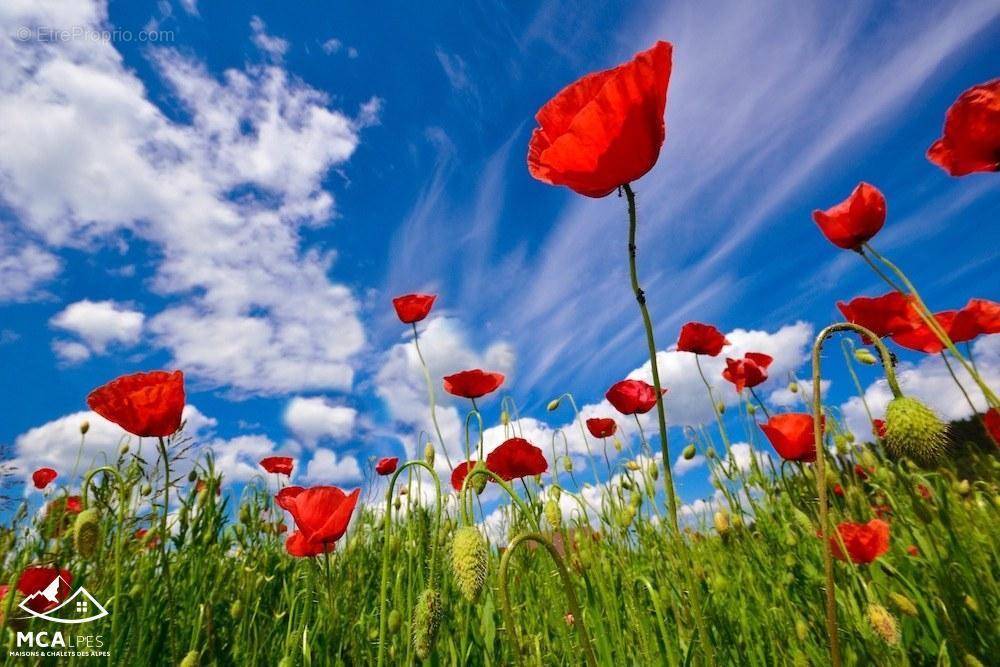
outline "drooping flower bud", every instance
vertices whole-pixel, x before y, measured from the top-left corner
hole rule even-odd
[[[452,545],[452,561],[453,571],[458,588],[466,599],[470,602],[476,602],[486,580],[488,562],[488,550],[485,540],[479,530],[472,526],[463,526],[455,532]]]
[[[888,597],[895,608],[902,614],[906,616],[914,617],[918,617],[918,610],[914,603],[907,597],[900,593],[894,592],[890,592]]]
[[[854,358],[860,363],[867,365],[874,365],[877,361],[875,356],[866,348],[859,348],[854,351]]]
[[[569,473],[573,471],[573,466],[572,459],[568,456],[563,456],[563,465],[565,472]]]
[[[726,407],[724,402],[720,401],[716,404],[716,407],[717,411],[720,415],[725,413]]]
[[[500,420],[502,425],[507,427],[510,423],[510,417],[509,412],[505,409],[501,410]]]
[[[715,459],[717,455],[716,452],[713,447],[709,447],[706,449],[705,456],[709,459]]]
[[[88,420],[82,420],[79,426],[79,430],[81,435],[85,435],[90,429],[90,424]]]
[[[557,529],[561,526],[562,518],[561,510],[559,502],[555,498],[551,498],[545,503],[544,512],[547,520],[553,529]]]
[[[434,447],[432,443],[429,440],[425,446],[424,453],[424,457],[425,461],[429,466],[433,467],[436,455]]]
[[[553,485],[550,491],[551,498],[557,501],[560,499],[562,490],[558,485]]]
[[[73,534],[74,546],[77,552],[81,557],[88,558],[94,555],[101,539],[100,522],[100,516],[96,508],[88,508],[77,515],[74,525]]]
[[[892,399],[886,409],[885,420],[885,444],[890,453],[897,458],[908,457],[918,463],[925,465],[935,462],[947,447],[947,425],[926,406],[916,399],[908,397],[899,397]]]
[[[755,405],[751,403],[747,403],[747,410],[748,414],[752,416],[753,415],[755,414],[757,409]]]
[[[799,386],[797,382],[793,381],[789,383],[788,388],[789,391],[794,394],[798,393],[799,389]]]
[[[649,477],[654,481],[658,480],[659,472],[659,467],[655,461],[651,461],[648,465],[647,470]]]
[[[694,444],[690,443],[682,450],[682,455],[685,460],[689,460],[693,459],[696,455],[696,448]]]
[[[418,658],[425,660],[430,657],[436,637],[441,618],[441,601],[440,594],[432,588],[428,588],[421,593],[416,604],[413,617],[413,623],[412,642],[414,650]]]
[[[900,638],[898,626],[896,620],[888,610],[880,604],[874,603],[869,603],[867,610],[867,616],[873,630],[889,645],[895,645],[899,643]]]
[[[130,447],[130,443],[128,439],[127,439],[122,442],[119,448],[119,452],[120,456],[123,456],[129,452]]]
[[[547,406],[547,410],[551,412],[559,408],[561,399],[557,398],[550,401]]]
[[[238,598],[230,606],[230,616],[235,620],[241,619],[243,612],[243,608],[242,603]]]
[[[980,609],[979,605],[975,598],[970,595],[966,595],[963,600],[963,602],[967,609],[968,609],[975,614],[978,614]]]

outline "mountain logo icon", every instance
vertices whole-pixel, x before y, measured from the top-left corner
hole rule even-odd
[[[58,593],[61,587],[70,588],[69,584],[58,574],[46,587],[27,596],[19,603],[19,608],[32,616],[53,622],[67,624],[79,624],[96,620],[110,614],[85,588],[81,586],[70,596],[60,603]],[[37,611],[31,608],[30,603],[38,599],[44,602],[43,607],[46,611]]]

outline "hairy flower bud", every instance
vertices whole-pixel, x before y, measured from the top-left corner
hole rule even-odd
[[[651,461],[647,467],[647,472],[650,478],[654,481],[658,480],[659,472],[659,467],[655,461]]]
[[[714,513],[713,520],[716,531],[721,535],[726,534],[730,529],[730,519],[728,511],[724,509],[720,509]]]
[[[725,413],[726,409],[725,403],[721,401],[719,401],[716,405],[716,407],[717,411],[720,415]]]
[[[559,408],[561,399],[557,398],[550,401],[547,406],[547,410],[551,412]]]
[[[947,425],[943,422],[926,406],[918,400],[908,397],[893,398],[887,407],[885,417],[885,444],[890,453],[896,457],[908,457],[918,463],[925,465],[935,462],[947,447]]]
[[[81,557],[88,558],[94,555],[101,539],[100,516],[96,508],[89,508],[77,514],[73,530],[73,536],[74,546],[77,552]]]
[[[562,490],[559,486],[555,485],[551,487],[550,494],[551,498],[557,501],[560,499]]]
[[[197,667],[200,662],[200,658],[198,650],[190,650],[185,656],[180,663],[180,667]]]
[[[394,634],[398,632],[401,626],[402,621],[400,612],[396,609],[390,610],[387,620],[388,630]]]
[[[900,638],[898,626],[896,620],[889,611],[879,604],[875,603],[870,603],[867,609],[867,616],[873,630],[889,645],[895,645],[899,643]]]
[[[455,533],[452,545],[452,566],[458,588],[466,599],[471,602],[476,602],[486,580],[488,562],[488,552],[486,542],[479,530],[472,526],[465,526],[458,529]]]
[[[573,471],[573,466],[572,459],[568,456],[563,456],[563,464],[564,470],[568,473]]]
[[[788,386],[788,390],[793,394],[798,393],[799,390],[799,386],[797,382],[793,381],[791,382],[790,382]]]
[[[868,348],[859,348],[854,351],[854,358],[860,363],[867,365],[873,365],[877,362],[876,358]]]
[[[623,447],[621,440],[616,436],[615,436],[612,441],[613,446],[616,452],[621,452]]]
[[[505,409],[501,410],[500,419],[502,426],[508,426],[510,423],[510,416],[509,412]]]
[[[545,504],[544,511],[546,518],[549,523],[554,529],[558,529],[561,525],[562,519],[561,509],[558,501],[554,498],[550,498]]]
[[[424,457],[425,461],[429,466],[433,467],[436,455],[434,447],[432,443],[429,440],[425,446],[424,453]]]
[[[412,642],[414,650],[418,658],[425,660],[429,658],[431,654],[441,618],[442,608],[440,594],[432,588],[428,588],[421,593],[416,604],[413,616],[413,623]]]
[[[914,603],[907,597],[900,593],[890,592],[888,597],[893,606],[902,614],[906,616],[914,617],[918,616],[918,610]]]
[[[694,444],[690,443],[682,450],[682,455],[685,460],[692,460],[696,455],[696,448]]]

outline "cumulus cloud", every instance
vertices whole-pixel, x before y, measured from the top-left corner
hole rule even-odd
[[[260,17],[255,15],[251,18],[250,25],[252,33],[252,41],[256,46],[276,60],[279,61],[289,49],[289,44],[287,40],[267,34],[267,25]]]
[[[792,392],[787,385],[771,392],[768,398],[769,402],[777,406],[782,407],[791,408],[795,406],[807,404],[812,400],[813,385],[811,380],[797,380],[798,392]],[[825,398],[831,384],[831,380],[822,380],[820,384],[821,397]]]
[[[57,339],[52,342],[52,347],[53,351],[61,361],[67,364],[73,364],[82,362],[90,358],[91,354],[91,350],[85,345],[77,341],[72,341]]]
[[[349,456],[340,456],[332,450],[325,448],[319,448],[314,453],[307,466],[304,478],[306,482],[317,484],[344,485],[361,481],[363,476],[356,458]]]
[[[151,47],[146,55],[186,120],[175,122],[150,101],[144,86],[110,41],[71,40],[46,43],[15,40],[17,26],[102,28],[108,22],[105,2],[78,1],[19,3],[0,10],[0,164],[5,179],[0,201],[16,215],[20,243],[12,261],[5,252],[0,272],[18,274],[18,281],[0,287],[19,299],[55,274],[59,265],[48,249],[70,247],[88,250],[136,237],[158,248],[159,264],[150,284],[169,304],[147,323],[156,343],[172,352],[173,362],[206,384],[230,386],[233,392],[266,394],[351,388],[354,359],[365,339],[353,292],[328,278],[335,254],[327,247],[302,247],[300,229],[325,225],[335,213],[333,197],[323,186],[329,170],[345,163],[358,146],[361,127],[374,121],[377,104],[367,103],[356,118],[331,108],[329,96],[292,76],[277,63],[252,64],[214,76],[201,63],[168,48]],[[19,274],[17,267],[34,265],[34,273]]]
[[[285,455],[295,456],[297,448],[288,447],[280,448],[269,437],[262,435],[244,435],[228,439],[216,438],[205,444],[204,448],[212,453],[216,470],[223,475],[223,484],[250,482],[255,477],[266,477],[266,474],[258,464],[261,459],[268,456]]]
[[[6,233],[0,227],[0,303],[7,301],[25,301],[32,300],[45,293],[39,292],[39,287],[53,278],[60,270],[61,264],[57,257],[35,243],[16,244],[13,239],[5,238]]]
[[[307,444],[312,445],[323,439],[345,439],[353,433],[357,412],[354,408],[334,405],[322,397],[295,397],[288,404],[283,416],[284,425]]]
[[[139,340],[145,318],[143,314],[111,301],[98,301],[82,300],[69,305],[50,320],[52,326],[75,334],[80,337],[87,347],[88,353],[103,354],[111,343],[134,344]],[[65,350],[55,349],[62,357]]]
[[[755,457],[762,470],[767,470],[767,463],[771,458],[770,453],[763,451],[754,449],[749,443],[742,442],[732,444],[730,448],[731,453],[721,459],[720,466],[723,470],[732,470],[740,472],[746,472],[751,471]]]
[[[679,454],[672,468],[676,477],[681,477],[692,470],[705,465],[706,459],[703,455],[698,454],[688,460]]]

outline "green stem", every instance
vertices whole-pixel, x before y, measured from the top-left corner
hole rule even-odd
[[[121,585],[124,572],[121,563],[122,559],[123,537],[129,492],[125,481],[117,470],[109,466],[105,466],[87,472],[81,491],[81,501],[84,509],[88,508],[89,504],[88,498],[91,481],[94,475],[100,472],[113,476],[118,481],[119,493],[118,522],[115,539],[114,570],[114,612],[112,618],[112,629],[111,633],[112,641],[118,641],[117,628],[123,607],[121,603]],[[111,664],[111,658],[109,654],[109,664]]]
[[[595,484],[599,486],[600,482],[596,472],[596,467],[592,464],[593,453],[588,440],[582,417],[571,393],[566,392],[559,398],[568,398],[575,415],[588,455],[588,461],[593,473]]]
[[[756,401],[764,413],[766,417],[769,421],[771,416],[765,405],[756,393],[754,389],[751,387],[749,387],[751,395]]]
[[[695,355],[697,369],[702,380],[708,392],[713,412],[717,422],[721,438],[724,444],[728,456],[731,456],[731,444],[723,422],[722,417],[715,399],[713,390],[704,373],[700,363],[700,355]]]
[[[459,504],[463,511],[462,518],[468,526],[473,522],[467,510],[466,498],[470,483],[475,476],[485,476],[499,484],[504,491],[509,495],[519,510],[528,520],[537,531],[541,530],[537,519],[524,502],[504,479],[492,471],[484,467],[470,469],[463,482],[462,488],[459,494]]]
[[[847,368],[861,400],[870,424],[874,427],[874,419],[867,401],[864,390],[854,369],[854,363],[852,359],[854,347],[853,342],[849,339],[845,338],[841,340],[841,347],[844,355]],[[847,348],[850,348],[850,353]]]
[[[816,337],[812,352],[812,399],[814,440],[816,451],[816,478],[819,506],[826,591],[826,624],[830,647],[831,663],[834,667],[841,667],[841,659],[837,620],[833,559],[830,543],[830,534],[828,504],[825,470],[826,451],[823,442],[823,421],[821,389],[821,354],[823,345],[826,339],[835,333],[842,331],[854,331],[873,341],[880,355],[890,389],[894,397],[900,397],[901,393],[893,368],[891,355],[886,347],[874,333],[859,325],[845,322],[831,325],[823,329]]]
[[[436,397],[429,369],[423,356],[419,344],[419,338],[416,323],[413,323],[414,343],[423,371],[427,388],[431,415],[433,424],[437,435],[439,444],[445,457],[446,462],[450,470],[454,469],[447,451],[436,416]]]
[[[511,603],[507,583],[510,558],[520,545],[526,542],[533,542],[545,548],[555,563],[570,610],[577,628],[587,664],[591,667],[597,667],[597,659],[570,576],[560,555],[551,542],[539,532],[526,532],[518,535],[510,542],[501,559],[498,577],[502,612],[512,641],[514,654],[517,662],[521,664],[521,649],[517,638],[515,617]]]

